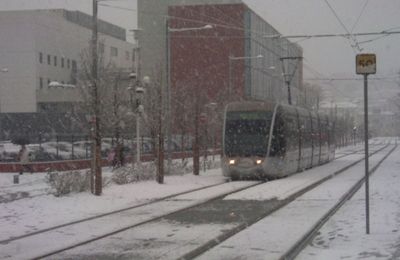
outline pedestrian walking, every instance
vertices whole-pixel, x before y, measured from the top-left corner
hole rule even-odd
[[[33,170],[30,164],[30,156],[28,151],[25,145],[22,145],[18,155],[18,160],[19,158],[21,168],[20,169],[20,173],[18,174],[22,175],[24,171],[28,171],[33,174]]]

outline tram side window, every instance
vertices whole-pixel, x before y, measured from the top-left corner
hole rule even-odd
[[[329,120],[328,129],[329,136],[327,137],[329,137],[328,141],[330,146],[335,145],[335,137],[334,133],[335,129],[334,130],[334,125],[331,120]]]
[[[287,142],[287,149],[289,150],[298,149],[298,144],[299,146],[298,139],[299,132],[298,129],[297,119],[295,116],[291,115],[287,115],[285,118],[286,122],[285,123],[285,134]]]
[[[308,117],[301,116],[302,130],[302,140],[303,144],[301,145],[305,148],[308,148],[312,146],[312,135],[311,122]]]
[[[285,154],[286,148],[286,143],[284,127],[284,122],[281,117],[277,116],[274,126],[272,141],[270,151],[270,156],[281,156]]]
[[[321,141],[321,145],[327,146],[328,144],[328,130],[327,121],[325,120],[321,120],[321,135],[320,137]]]
[[[313,145],[314,147],[318,147],[320,146],[319,133],[319,125],[317,117],[313,116],[312,119],[312,135]]]

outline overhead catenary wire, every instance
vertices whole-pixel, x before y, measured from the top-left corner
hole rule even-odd
[[[321,38],[340,37],[349,38],[351,35],[356,36],[364,36],[383,35],[387,35],[400,34],[400,31],[389,31],[392,29],[388,29],[388,30],[379,31],[375,32],[371,32],[355,33],[351,34],[345,33],[346,34],[341,33],[337,34],[324,34],[304,35],[266,35],[263,37],[270,38],[285,38],[289,39],[300,38],[309,38],[307,39],[316,38]]]
[[[365,79],[361,78],[304,78],[305,81],[362,81]],[[369,77],[368,80],[392,80],[397,79],[400,77]]]
[[[259,31],[250,31],[255,36],[260,36],[264,38],[285,38],[289,39],[294,38],[304,38],[298,42],[306,40],[312,38],[335,37],[353,38],[357,36],[372,36],[376,35],[380,36],[380,38],[396,34],[400,34],[400,31],[389,31],[393,29],[389,29],[375,32],[369,32],[353,33],[349,31],[340,19],[335,11],[329,3],[325,0],[338,20],[346,30],[346,33],[338,34],[326,34],[304,35],[290,35],[286,36],[282,35],[266,35],[265,32]],[[152,16],[159,16],[179,20],[198,23],[203,24],[207,23],[219,27],[241,31],[246,31],[247,29],[240,27],[236,26],[236,24],[227,23],[226,21],[222,22],[221,20],[217,21],[215,17],[204,15],[203,16],[207,18],[208,17],[215,21],[211,23],[204,20],[186,18],[169,15],[164,13],[160,13],[149,11],[141,11],[142,14]],[[229,36],[223,36],[201,35],[177,35],[173,37],[180,38],[233,38],[243,38],[245,37]],[[137,9],[115,6],[103,3],[99,3],[99,5],[107,7],[114,8],[138,13]],[[369,0],[367,0],[362,9],[352,29],[354,30],[360,19],[368,4]],[[262,43],[252,37],[251,41],[258,41],[257,44]],[[265,51],[271,51],[267,47]],[[367,42],[375,40],[373,38]],[[280,57],[281,55],[273,53]],[[262,45],[263,44],[259,45],[264,49]],[[233,19],[228,19],[231,21]],[[163,35],[160,35],[161,38]]]
[[[390,31],[399,27],[394,28],[386,29],[385,30],[372,32],[346,33],[317,34],[303,35],[281,35],[283,34],[266,35],[265,32],[252,30],[250,32],[261,37],[275,39],[284,38],[288,39],[303,38],[301,41],[314,38],[320,38],[339,37],[348,38],[352,36],[377,36],[375,35],[386,36],[400,34],[400,31]],[[229,25],[216,23],[209,23],[203,20],[193,19],[174,16],[168,15],[161,13],[145,11],[141,11],[142,14],[152,16],[160,16],[173,19],[191,22],[195,22],[199,23],[203,25],[207,23],[214,26],[241,31],[247,31],[242,27],[238,27],[233,25]],[[99,3],[99,6],[114,8],[137,13],[140,12],[136,9],[124,7],[109,5],[110,4]],[[173,37],[192,38],[212,38],[217,36],[175,36]],[[220,36],[218,37],[233,38],[238,38],[240,37]]]
[[[355,53],[356,53],[355,47],[358,51],[362,51],[362,50],[359,45],[357,41],[353,35],[347,28],[338,15],[334,9],[329,3],[328,0],[325,0],[326,3],[338,21],[347,33],[348,35],[349,33],[349,40],[351,39],[354,43],[354,45],[350,44]]]
[[[367,6],[369,2],[369,0],[365,0],[367,1],[365,2],[363,7],[357,19],[356,18],[356,22],[354,23],[352,28],[350,32],[353,33],[354,31],[354,30],[358,24],[363,14],[366,9]]]
[[[317,76],[317,79],[329,78],[322,73],[312,67],[311,65],[307,64],[307,59],[304,59],[303,64],[304,68],[308,70],[312,73]],[[321,81],[324,83],[330,86],[335,88],[335,91],[338,91],[340,94],[341,95],[345,96],[345,93],[335,86],[332,81]],[[304,81],[307,81],[305,78]]]

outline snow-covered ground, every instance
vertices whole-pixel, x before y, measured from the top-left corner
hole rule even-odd
[[[278,259],[289,251],[294,244],[304,239],[305,234],[311,230],[340,200],[349,189],[359,180],[364,176],[363,163],[359,163],[353,167],[316,187],[297,198],[288,205],[282,208],[256,223],[210,250],[200,257],[200,259],[233,259]],[[387,154],[393,146],[385,149],[370,158],[370,164],[374,166]],[[250,195],[247,189],[237,194],[236,199],[255,198],[254,194]],[[334,257],[327,256],[321,257],[317,255],[315,259],[341,259]],[[320,169],[320,174],[328,168],[323,165]],[[308,172],[301,173],[305,175],[302,179],[308,179]],[[297,181],[288,181],[290,186]],[[265,186],[266,194],[270,193]],[[256,194],[262,192],[257,189]],[[282,187],[286,184],[282,182]]]
[[[400,159],[400,148],[397,148],[395,152],[387,158],[378,170],[374,173],[370,179],[370,234],[366,234],[365,190],[365,185],[338,211],[332,219],[325,224],[313,241],[297,258],[301,260],[338,259],[400,259]]]
[[[0,216],[0,241],[42,229],[107,212],[148,202],[158,198],[202,187],[225,182],[220,170],[211,170],[198,176],[189,175],[175,176],[167,176],[163,186],[151,181],[119,186],[115,184],[105,188],[102,196],[97,197],[88,193],[72,194],[68,196],[59,198],[46,194],[47,187],[44,182],[45,173],[20,175],[20,184],[16,185],[12,183],[14,174],[8,173],[0,174],[0,197],[9,198],[9,202],[0,203],[1,207]],[[365,223],[364,196],[363,189],[342,209],[338,213],[336,217],[326,224],[314,241],[298,258],[303,259],[364,259],[368,257],[372,259],[397,259],[400,255],[397,249],[400,243],[400,202],[398,202],[400,181],[399,170],[400,149],[397,149],[383,164],[371,178],[371,235],[365,235]],[[105,169],[103,174],[110,175],[109,169]],[[17,259],[11,256],[6,259]],[[376,144],[382,140],[374,140]],[[266,197],[266,194],[260,195]]]
[[[220,170],[210,170],[205,173],[201,172],[200,176],[194,176],[190,174],[181,176],[165,176],[165,184],[160,185],[153,181],[147,181],[133,184],[121,185],[112,185],[103,189],[103,196],[95,196],[87,192],[69,195],[64,197],[56,197],[46,193],[48,188],[45,182],[46,173],[25,174],[20,177],[20,184],[13,184],[13,176],[16,174],[8,173],[4,173],[0,174],[0,196],[11,199],[15,197],[22,198],[8,203],[1,203],[0,220],[0,241],[13,237],[74,221],[117,210],[138,205],[167,196],[207,186],[225,182],[226,178],[222,176]],[[112,174],[109,168],[105,168],[103,172],[105,176]]]

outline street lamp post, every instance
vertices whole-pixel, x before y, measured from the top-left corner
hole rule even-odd
[[[133,87],[128,87],[128,91],[129,90],[131,94],[132,114],[133,112],[136,118],[136,161],[138,165],[141,163],[141,149],[142,143],[141,145],[140,128],[140,118],[144,112],[144,108],[142,104],[142,96],[144,95],[145,91],[146,90],[142,87],[143,83],[144,85],[148,85],[151,79],[147,76],[145,76],[142,82],[141,82],[137,80],[136,82],[136,86],[135,90]],[[135,108],[133,105],[133,90],[135,91],[136,97]],[[136,75],[135,73],[131,73],[129,78],[136,79]]]
[[[229,79],[228,88],[228,99],[230,102],[231,97],[231,93],[233,89],[234,86],[233,81],[233,64],[232,66],[233,61],[242,60],[260,59],[264,57],[264,56],[260,54],[256,56],[239,57],[229,56],[229,65],[228,63],[229,68],[229,72],[228,81]]]
[[[1,103],[2,85],[0,85],[0,140],[2,140],[3,136],[2,123],[1,125],[2,121],[2,117],[1,115],[2,111],[1,107]],[[6,73],[8,72],[8,68],[2,68],[1,71],[2,73]]]
[[[298,61],[303,59],[303,57],[283,57],[279,59],[282,61],[282,68],[284,79],[285,82],[287,86],[288,96],[288,104],[291,105],[292,105],[291,87],[290,86],[292,80],[296,72],[298,65],[298,63],[296,63],[295,68],[294,68],[292,73],[290,73],[289,68],[290,63],[288,63],[288,62],[292,60],[296,60]],[[285,66],[285,62],[287,62],[287,65],[288,66]]]
[[[209,24],[199,27],[175,28],[169,28],[169,21],[167,18],[166,23],[166,60],[167,60],[166,64],[167,86],[167,96],[166,109],[167,113],[166,117],[167,121],[167,127],[166,131],[167,137],[167,154],[168,152],[167,172],[169,173],[171,169],[172,160],[171,156],[172,144],[172,137],[171,106],[171,52],[170,48],[171,46],[170,37],[170,33],[176,32],[197,31],[212,29],[215,28]]]
[[[1,123],[2,118],[1,113],[2,113],[1,106],[1,96],[0,98],[0,141],[3,137],[3,131]],[[8,68],[2,68],[1,71],[2,73],[6,73],[8,72]],[[2,93],[2,85],[0,85],[0,96]]]

